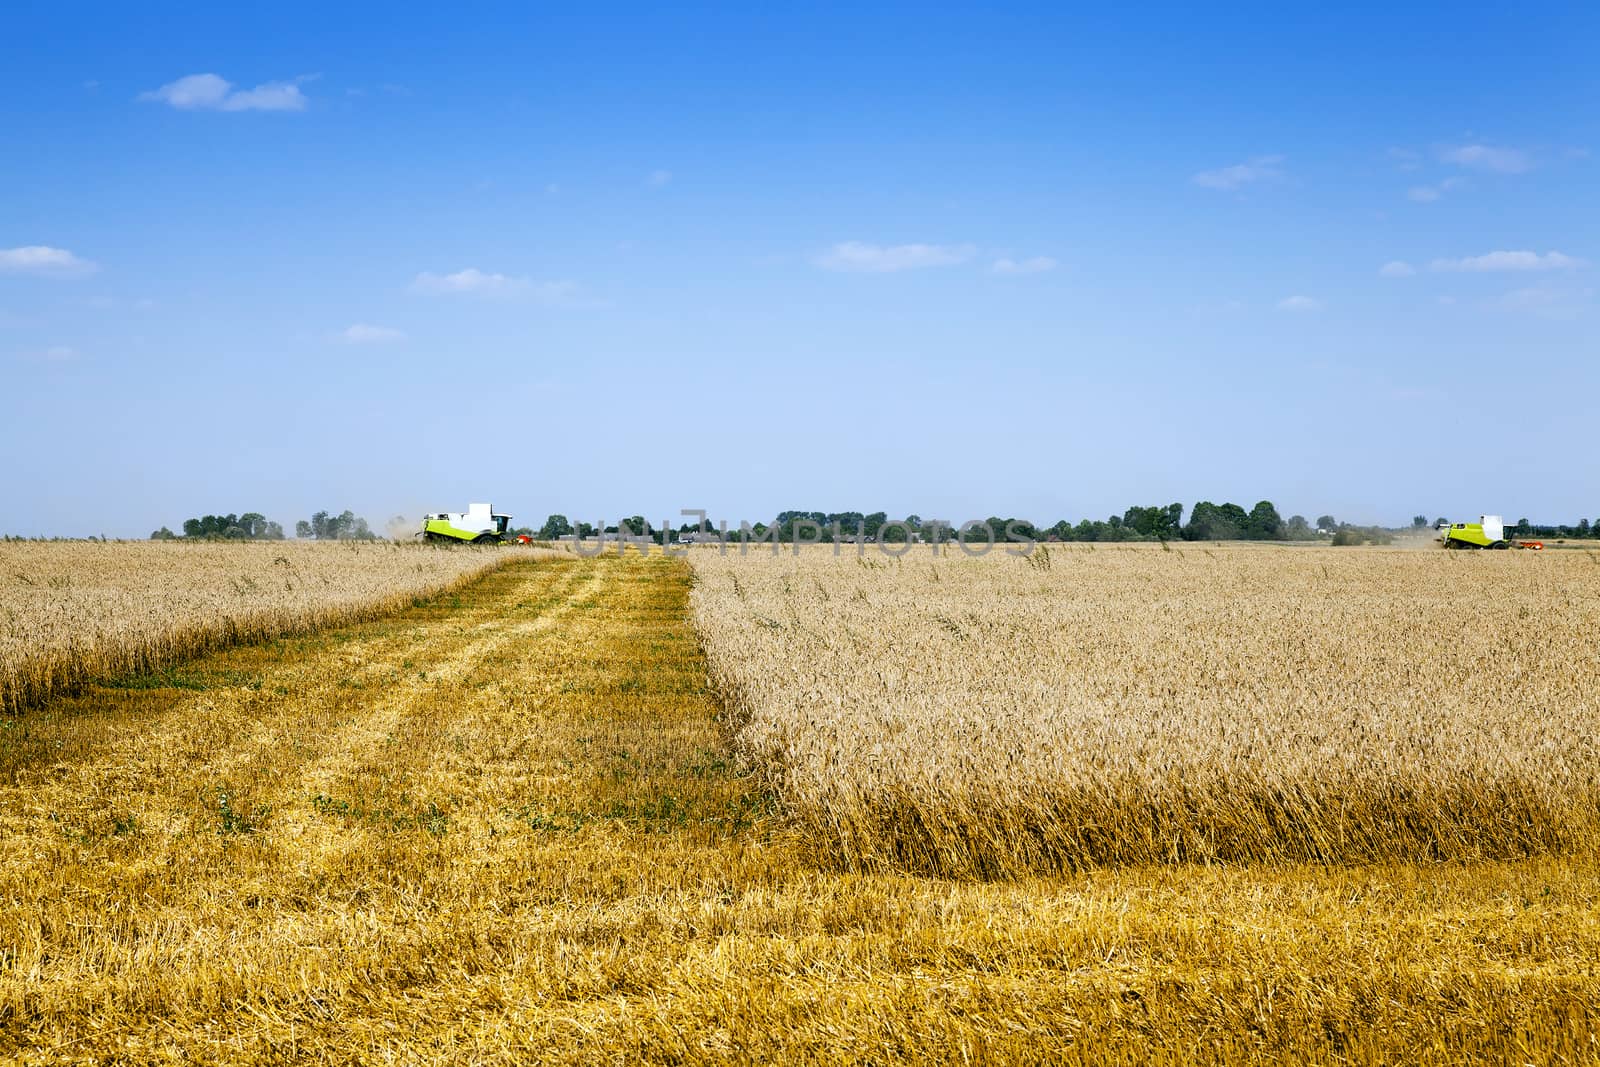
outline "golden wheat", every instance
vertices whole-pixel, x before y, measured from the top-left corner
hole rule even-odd
[[[151,669],[228,644],[374,617],[469,579],[512,559],[549,550],[437,548],[383,542],[326,544],[270,543],[0,542],[0,709],[9,711],[68,690],[86,680]]]
[[[714,677],[737,710],[740,750],[766,770],[793,812],[850,865],[986,875],[1057,870],[1104,862],[1426,859],[1518,856],[1595,844],[1600,816],[1600,644],[1600,567],[1589,553],[1486,554],[1229,548],[1055,548],[1031,556],[879,555],[693,553],[696,616]]]
[[[795,835],[754,776],[738,772],[688,617],[689,573],[681,563],[632,554],[507,566],[448,595],[362,625],[224,649],[166,670],[48,702],[0,727],[0,1062],[51,1063],[991,1063],[1426,1063],[1589,1062],[1597,1056],[1600,861],[1593,852],[1465,864],[1150,866],[985,882],[841,871]]]

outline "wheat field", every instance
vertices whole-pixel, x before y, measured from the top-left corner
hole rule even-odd
[[[695,552],[695,612],[713,675],[736,715],[738,750],[766,774],[788,810],[847,867],[980,876],[1066,871],[1100,863],[1457,860],[1594,849],[1600,842],[1600,559],[1592,553],[1533,554],[1185,547],[1055,545],[1026,556],[914,552],[902,558],[814,549],[795,555]]]
[[[1004,876],[927,877],[915,849],[852,859],[815,826],[772,754],[752,745],[750,706],[728,703],[728,659],[714,673],[704,654],[728,637],[692,622],[724,583],[760,640],[798,623],[840,635],[863,623],[801,605],[887,597],[910,575],[916,604],[971,634],[1001,573],[908,559],[898,572],[803,558],[725,563],[700,553],[696,566],[654,555],[537,558],[508,550],[505,565],[380,618],[233,645],[145,672],[87,681],[0,721],[0,1061],[30,1063],[738,1064],[1029,1063],[1573,1063],[1600,1060],[1600,870],[1592,847],[1454,862],[1391,857],[1367,863],[1100,863],[1069,874],[1012,858]],[[1123,558],[1100,550],[1015,577],[1018,598],[1063,602],[1074,588],[1050,576],[1081,562],[1096,589],[1222,585],[1240,611],[1287,596],[1242,558],[1197,553],[1187,577],[1157,579],[1158,558]],[[982,688],[976,662],[949,653],[957,635],[936,617],[920,652],[880,678],[843,657],[807,691],[771,688],[821,727],[843,714],[832,695],[872,681],[892,694],[935,668],[947,687]],[[1461,571],[1543,602],[1587,603],[1582,570]],[[1382,554],[1317,552],[1292,565],[1256,555],[1273,573],[1350,575],[1397,566]],[[774,684],[794,678],[815,645],[764,646]],[[866,739],[838,735],[839,778],[856,770]],[[1371,582],[1358,600],[1382,611],[1382,592]],[[990,834],[990,865],[1015,842]],[[1026,684],[990,676],[996,692]]]
[[[513,558],[491,549],[446,549],[379,542],[314,543],[32,542],[0,542],[0,711],[10,711],[72,689],[86,680],[154,669],[227,644],[375,617],[474,577]]]

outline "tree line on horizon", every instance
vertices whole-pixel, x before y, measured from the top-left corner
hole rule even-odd
[[[1336,544],[1386,543],[1406,527],[1392,528],[1344,523],[1325,513],[1312,521],[1297,513],[1284,520],[1272,502],[1260,501],[1248,510],[1233,502],[1215,503],[1204,500],[1195,503],[1185,523],[1183,504],[1135,506],[1103,520],[1059,521],[1046,527],[1015,517],[991,516],[983,522],[1004,542],[1009,531],[1022,540],[1074,542],[1251,540],[1256,541],[1304,541],[1327,539]],[[869,539],[902,544],[910,535],[922,540],[987,542],[988,532],[970,528],[964,536],[951,523],[911,515],[892,521],[886,512],[782,511],[769,523],[757,522],[750,526],[750,538],[785,543],[816,538],[822,543],[832,543],[837,529],[839,540]],[[623,533],[663,541],[663,531],[639,514],[602,527],[553,513],[540,528],[522,527],[515,531],[546,542],[574,536],[585,538]],[[1518,536],[1570,537],[1577,538],[1600,536],[1600,521],[1581,520],[1574,526],[1539,526],[1522,519],[1513,529]],[[681,540],[701,530],[697,524],[685,523],[665,531],[666,541]],[[1420,514],[1412,519],[1410,530],[1427,529],[1431,524]],[[740,529],[730,526],[727,536],[737,539]]]
[[[1319,535],[1303,516],[1295,515],[1285,522],[1271,503],[1263,500],[1248,512],[1234,503],[1218,505],[1205,500],[1197,504],[1189,525],[1182,524],[1182,504],[1130,508],[1105,520],[1060,521],[1048,527],[1014,517],[992,516],[983,521],[998,540],[1075,541],[1201,540],[1245,539],[1260,540],[1310,539]],[[971,527],[964,533],[950,522],[912,515],[892,520],[887,513],[792,511],[780,512],[771,523],[758,522],[750,525],[751,538],[789,543],[815,538],[831,544],[837,534],[841,540],[868,539],[902,544],[909,539],[976,542],[989,540],[986,530]],[[662,531],[638,514],[602,528],[586,522],[573,523],[565,515],[554,514],[537,530],[527,526],[518,530],[540,540],[626,534],[662,540]],[[701,530],[697,524],[686,523],[666,531],[667,540],[680,540]],[[1325,515],[1317,522],[1331,531],[1335,520]],[[729,537],[736,537],[740,531],[730,527]]]
[[[223,540],[272,541],[285,539],[284,527],[256,512],[247,512],[243,514],[209,515],[187,519],[180,526],[182,533],[178,534],[165,526],[151,533],[150,540]],[[300,520],[295,525],[295,536],[300,539],[333,540],[379,540],[382,535],[373,532],[366,519],[356,516],[348,509],[336,515],[320,510],[308,520]]]
[[[1102,520],[1059,521],[1046,527],[1021,518],[992,516],[983,521],[1000,543],[1008,539],[1071,542],[1190,541],[1302,541],[1329,539],[1335,544],[1387,543],[1400,529],[1344,523],[1325,513],[1313,522],[1298,514],[1283,519],[1273,502],[1262,500],[1248,510],[1235,503],[1201,500],[1192,507],[1185,522],[1183,504],[1136,506]],[[836,528],[841,540],[867,539],[904,544],[908,539],[976,542],[988,541],[988,532],[975,528],[963,533],[949,522],[912,515],[892,520],[887,513],[792,511],[780,512],[770,523],[756,522],[750,528],[751,538],[789,543],[816,538],[822,543],[833,543]],[[256,511],[241,514],[207,515],[184,520],[181,535],[164,526],[149,535],[151,540],[283,540],[284,527]],[[603,527],[553,514],[537,529],[527,525],[510,531],[546,541],[625,534],[663,541],[663,531],[638,514]],[[332,540],[379,540],[385,535],[373,531],[367,521],[347,509],[338,515],[324,510],[294,524],[297,539]],[[1523,518],[1507,526],[1512,536],[1583,539],[1600,537],[1600,520],[1582,519],[1571,525],[1541,525]],[[665,541],[679,541],[701,530],[697,524],[687,523],[665,530]],[[1420,530],[1430,527],[1426,515],[1414,515],[1409,529]],[[735,539],[741,531],[734,526],[728,535]],[[1447,522],[1441,516],[1432,525]]]

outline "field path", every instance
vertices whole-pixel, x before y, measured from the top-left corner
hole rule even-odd
[[[1300,1062],[1377,1049],[1409,1062],[1471,1054],[1592,1057],[1600,915],[1594,858],[1438,868],[1115,871],[995,884],[839,873],[783,828],[755,781],[734,767],[686,608],[691,576],[680,560],[606,557],[521,563],[390,619],[218,654],[0,722],[0,1057],[42,1062],[881,1062],[899,1059],[1238,1059],[1261,1054]]]

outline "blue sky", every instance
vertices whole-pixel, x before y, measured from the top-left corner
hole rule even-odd
[[[1078,520],[1145,503],[1272,499],[1288,512],[1386,522],[1487,511],[1551,522],[1600,517],[1600,297],[1600,9],[1591,4],[1072,9],[1066,5],[934,6],[617,5],[588,13],[506,5],[474,8],[276,4],[266,8],[29,4],[0,12],[0,409],[5,533],[140,535],[199,513],[258,509],[287,525],[324,507],[383,519],[488,500],[535,525],[552,510],[589,521],[702,507],[737,521],[791,508]]]

